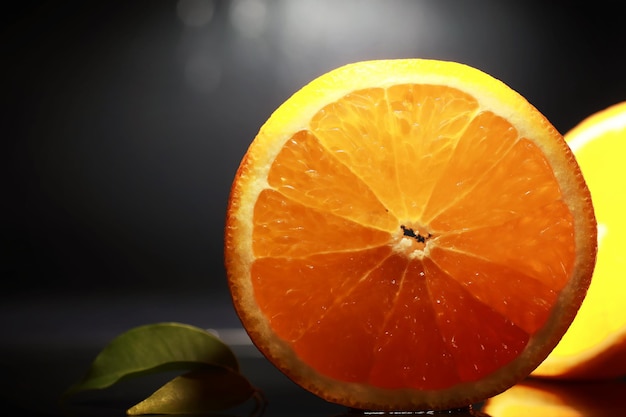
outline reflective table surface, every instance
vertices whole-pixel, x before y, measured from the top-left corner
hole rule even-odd
[[[229,300],[223,297],[209,298],[198,295],[178,294],[156,295],[108,295],[53,296],[49,295],[4,297],[0,306],[0,324],[4,333],[0,347],[0,388],[3,415],[12,416],[123,416],[129,407],[142,400],[174,376],[169,374],[159,374],[122,382],[107,389],[80,394],[64,409],[58,405],[59,396],[67,388],[82,377],[98,352],[115,336],[135,326],[166,321],[175,321],[215,330],[234,351],[240,361],[242,373],[265,395],[266,403],[262,416],[358,416],[364,413],[324,401],[297,386],[271,365],[252,345],[240,325]],[[504,417],[511,416],[618,416],[626,411],[626,381],[583,383],[561,383],[530,379],[498,396],[465,410],[450,411],[447,415]],[[217,415],[246,416],[253,414],[254,402],[250,401]]]

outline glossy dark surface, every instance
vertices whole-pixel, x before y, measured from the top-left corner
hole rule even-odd
[[[97,354],[113,337],[139,324],[173,321],[197,325],[206,328],[225,328],[224,324],[235,324],[236,318],[228,301],[195,296],[106,296],[34,297],[27,301],[20,297],[4,301],[0,307],[0,328],[4,330],[3,342],[0,348],[0,395],[3,411],[10,411],[12,415],[59,415],[63,412],[57,403],[62,392],[82,377]],[[240,360],[241,372],[257,387],[262,390],[268,402],[264,416],[278,415],[328,416],[345,412],[346,408],[327,403],[294,385],[263,358],[245,339],[239,329],[233,326],[230,335],[226,332],[222,338],[230,344]],[[143,399],[175,375],[166,373],[123,382],[105,390],[77,395],[65,411],[75,415],[112,417],[124,414],[126,409]],[[244,415],[254,408],[252,401],[231,412]]]
[[[122,382],[107,389],[80,394],[64,409],[59,407],[58,400],[63,391],[83,376],[96,354],[115,336],[137,325],[162,321],[177,321],[222,330],[222,337],[234,350],[240,361],[242,373],[264,394],[268,404],[262,416],[359,416],[359,412],[326,402],[296,386],[261,356],[237,325],[237,319],[228,301],[188,295],[150,296],[108,296],[34,297],[27,301],[20,297],[4,301],[0,309],[0,326],[5,334],[0,349],[0,398],[5,415],[29,415],[50,416],[62,415],[122,417],[126,409],[145,398],[176,374],[172,373],[159,374]],[[538,381],[524,382],[537,389],[531,397],[511,398],[512,403],[520,405],[539,416],[547,410],[540,407],[542,398],[548,397],[551,410],[573,410],[586,415],[591,412],[596,416],[615,416],[626,410],[626,381],[567,384]],[[474,406],[472,410],[455,410],[457,416],[477,415],[488,406],[496,407],[495,399]],[[255,408],[252,401],[225,413],[237,416],[246,416]],[[490,412],[491,417],[505,417],[506,413],[497,414]]]

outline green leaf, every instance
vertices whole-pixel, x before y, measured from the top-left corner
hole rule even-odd
[[[192,371],[175,378],[164,385],[145,400],[133,406],[127,411],[127,415],[154,414],[199,414],[225,410],[243,403],[252,397],[257,392],[252,385],[239,373],[230,369],[215,366],[202,370]]]
[[[170,370],[191,370],[204,368],[208,365],[226,368],[236,372],[240,369],[237,360],[230,348],[212,334],[204,330],[193,326],[177,323],[157,323],[134,328],[118,336],[107,345],[95,359],[84,379],[67,390],[64,397],[70,396],[82,391],[105,388],[127,378]]]

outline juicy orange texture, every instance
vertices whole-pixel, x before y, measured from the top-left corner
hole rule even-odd
[[[234,304],[253,341],[266,356],[295,381],[328,400],[363,408],[393,409],[438,408],[463,405],[499,392],[527,375],[547,355],[569,325],[589,283],[595,255],[595,225],[589,195],[576,164],[562,138],[539,113],[516,94],[485,74],[459,64],[412,60],[357,64],[304,88],[272,116],[250,147],[233,184],[226,234],[226,262]],[[313,105],[297,110],[295,106],[308,98]],[[361,77],[362,81],[347,80],[348,75]]]

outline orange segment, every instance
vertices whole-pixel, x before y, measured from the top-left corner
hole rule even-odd
[[[268,184],[287,197],[309,207],[322,210],[370,226],[384,230],[397,228],[397,221],[378,199],[369,186],[365,183],[347,166],[342,163],[330,152],[322,147],[318,139],[309,132],[302,131],[295,134],[285,145],[274,161],[268,176]]]
[[[529,210],[526,216],[504,221],[500,224],[454,231],[441,236],[433,244],[453,251],[470,255],[501,266],[506,266],[540,282],[557,292],[566,285],[576,258],[576,249],[572,239],[573,224],[569,210],[561,201],[556,201],[537,210]],[[466,268],[466,263],[457,262],[456,268]],[[520,254],[525,254],[533,256],[520,256]],[[454,267],[453,262],[447,263]]]
[[[372,249],[345,253],[329,253],[312,255],[305,258],[261,258],[255,262],[251,271],[254,282],[256,298],[260,308],[266,312],[276,333],[284,340],[294,342],[313,327],[333,306],[340,304],[345,297],[339,298],[352,290],[362,279],[380,266],[391,255],[391,249],[385,246]],[[341,280],[334,283],[331,292],[324,284],[338,270],[342,271]],[[299,277],[298,287],[293,286],[293,276]],[[275,302],[280,299],[280,303]]]
[[[310,328],[294,344],[295,352],[315,368],[332,378],[344,381],[355,382],[368,381],[372,360],[377,356],[374,347],[382,331],[389,309],[393,306],[398,293],[399,281],[386,279],[390,276],[401,276],[406,268],[406,260],[396,254],[388,257],[353,286],[319,318],[315,326]],[[354,326],[349,327],[345,324],[353,322]]]
[[[470,152],[464,147],[459,150],[457,159],[463,160],[463,166],[451,166],[437,185],[426,214],[434,228],[454,229],[459,228],[483,227],[490,224],[500,224],[516,217],[522,216],[560,199],[561,192],[549,166],[538,148],[528,140],[509,140],[509,149],[503,149],[498,141],[492,145],[485,145],[493,151],[484,150],[486,154]],[[500,139],[508,135],[513,138],[511,130],[490,133],[496,138]],[[481,141],[480,137],[470,136],[466,142]],[[506,188],[501,187],[506,183]]]
[[[502,162],[510,148],[516,145],[518,134],[507,122],[489,112],[484,112],[476,115],[467,128],[458,139],[449,153],[448,157],[450,161],[446,164],[432,191],[423,215],[426,221],[432,222],[442,211],[452,208],[467,212],[458,200],[469,197],[473,199],[468,204],[474,205],[484,203],[489,204],[494,202],[494,186],[487,181],[497,181],[502,179],[502,175],[510,175],[507,169],[505,173],[497,172],[498,167],[506,166]],[[487,194],[487,201],[476,198],[476,191],[482,191]],[[463,227],[469,227],[464,218],[460,220]],[[479,210],[471,209],[468,213],[479,214]],[[456,227],[451,224],[443,227]],[[454,217],[456,213],[452,213],[449,217]]]
[[[401,85],[383,89],[370,89],[351,93],[324,108],[315,115],[311,122],[311,129],[332,153],[365,181],[372,190],[383,202],[387,208],[399,218],[407,218],[410,209],[412,216],[419,215],[431,193],[436,179],[440,177],[452,149],[477,108],[476,102],[461,92],[446,87],[425,85]],[[383,171],[372,170],[372,166],[379,166]],[[414,139],[399,142],[398,137]],[[423,138],[436,138],[437,140],[423,140]]]
[[[380,245],[388,242],[388,233],[367,227],[323,210],[317,210],[299,203],[295,202],[272,190],[265,190],[260,194],[255,208],[253,220],[254,227],[253,246],[254,253],[256,257],[273,256],[279,256],[298,257],[316,253],[352,250]]]
[[[235,177],[228,209],[225,243],[226,266],[234,305],[250,337],[264,355],[294,381],[327,400],[362,409],[399,410],[441,409],[467,405],[494,395],[526,377],[551,351],[572,321],[588,287],[595,260],[596,228],[591,198],[574,157],[560,135],[538,111],[507,86],[478,70],[456,63],[421,60],[359,62],[328,73],[296,93],[271,116],[252,143]]]
[[[478,258],[474,256],[442,250],[432,250],[432,260],[441,266],[441,268],[479,302],[487,306],[495,312],[501,315],[530,335],[534,333],[544,324],[557,297],[557,291],[547,283],[534,279],[526,273],[516,270],[509,266]],[[499,282],[504,275],[509,279],[505,290]]]

